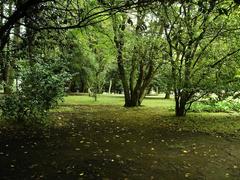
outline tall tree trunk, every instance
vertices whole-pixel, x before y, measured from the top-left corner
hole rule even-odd
[[[4,59],[4,55],[2,51],[0,51],[0,69],[1,67],[0,72],[0,84],[2,84],[3,78],[3,67],[4,63],[3,65]],[[3,1],[0,1],[0,14],[2,14],[3,16],[4,8]],[[3,24],[3,18],[4,17],[0,16],[0,28]]]
[[[170,99],[170,96],[172,88],[172,82],[170,81],[171,82],[167,82],[167,88],[165,94],[165,99]]]
[[[6,61],[6,59],[4,59],[3,67],[2,68],[2,72],[3,86],[4,94],[9,94],[11,91],[10,87],[8,86],[9,82],[9,65]]]
[[[34,57],[33,53],[34,45],[34,35],[35,37],[33,30],[27,27],[26,30],[26,35],[27,47],[27,51],[29,63],[31,66],[35,64],[36,63]],[[28,18],[25,18],[25,24],[29,26],[31,26],[31,22],[32,21],[28,20]]]
[[[186,115],[185,105],[186,105],[184,101],[180,100],[177,100],[176,102],[176,106],[175,113],[176,111],[176,116],[181,117]]]
[[[112,83],[112,79],[110,79],[109,84],[109,86],[108,93],[111,94]]]
[[[130,99],[131,99],[129,91],[129,87],[126,76],[125,69],[123,63],[123,58],[122,54],[123,48],[123,44],[122,44],[119,42],[117,42],[118,53],[117,58],[119,72],[123,87],[124,91],[125,99],[125,104],[124,106],[128,107],[130,104]]]
[[[112,17],[113,23],[114,39],[116,50],[117,48],[117,62],[119,75],[123,86],[125,101],[125,105],[123,106],[129,107],[131,103],[130,102],[131,99],[129,86],[125,70],[124,66],[123,57],[124,38],[124,34],[126,17],[122,16],[123,18],[123,19],[120,24],[120,27],[119,24],[118,24],[116,15],[112,15],[114,16]]]
[[[159,95],[159,87],[157,85],[156,90],[156,95]]]
[[[2,12],[4,12],[4,8],[3,1],[0,1],[0,14],[3,15],[5,14]],[[0,16],[0,28],[3,24],[3,18],[4,17]]]
[[[11,65],[11,56],[10,51],[12,47],[10,46],[10,42],[8,42],[7,45],[5,55],[3,61],[3,65],[2,70],[4,85],[4,94],[8,94],[12,93],[12,88],[14,80],[14,71]],[[10,16],[12,13],[12,6],[13,6],[12,2],[9,2],[8,7],[8,15]]]
[[[178,93],[176,94],[175,92],[175,112],[176,116],[181,117],[181,116],[185,116],[186,114],[186,105],[187,101],[183,94],[182,93]]]
[[[5,80],[6,85],[4,87],[4,94],[11,94],[13,91],[14,77],[14,70],[12,66],[10,65],[7,70],[8,72],[5,74],[9,77],[6,77],[6,82]]]
[[[168,90],[166,90],[164,99],[170,99],[170,91]]]

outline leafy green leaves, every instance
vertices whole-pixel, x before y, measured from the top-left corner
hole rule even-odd
[[[64,95],[64,90],[66,82],[70,77],[61,61],[53,60],[47,63],[40,61],[31,66],[21,66],[20,76],[21,82],[20,86],[18,91],[4,98],[4,102],[2,106],[1,106],[3,118],[7,120],[28,123],[46,123],[46,118],[48,114],[49,109],[53,108]]]

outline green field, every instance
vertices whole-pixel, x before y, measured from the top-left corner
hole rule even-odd
[[[235,112],[236,113],[222,113],[224,112],[216,113],[203,112],[199,113],[193,112],[189,112],[186,117],[175,117],[174,112],[174,100],[172,99],[167,100],[160,97],[149,97],[144,99],[143,103],[141,107],[133,108],[123,108],[124,102],[124,98],[120,96],[106,95],[99,95],[96,102],[93,97],[85,96],[68,96],[64,98],[64,102],[60,103],[60,106],[53,112],[62,112],[83,113],[84,109],[89,108],[91,111],[96,112],[102,117],[106,116],[115,118],[114,114],[118,114],[118,119],[123,119],[122,123],[129,124],[135,123],[136,125],[140,123],[150,125],[161,127],[169,127],[178,130],[188,131],[195,132],[202,132],[207,133],[214,134],[218,133],[228,135],[238,135],[240,130],[240,114]]]
[[[63,105],[114,105],[123,106],[124,104],[124,97],[121,95],[98,95],[97,97],[97,101],[95,101],[94,97],[90,97],[86,95],[76,96],[78,95],[73,95],[71,96],[66,96],[63,103],[60,104]],[[174,100],[172,99],[167,100],[162,97],[164,96],[149,96],[143,100],[142,106],[151,107],[158,107],[167,109],[168,108],[173,108],[174,106]]]

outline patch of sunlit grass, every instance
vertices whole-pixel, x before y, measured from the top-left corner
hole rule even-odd
[[[63,105],[116,105],[123,106],[124,104],[124,97],[121,95],[99,95],[97,96],[97,100],[96,102],[94,97],[84,96],[66,96],[63,103],[60,104]],[[173,99],[164,99],[161,97],[154,96],[152,97],[147,97],[143,100],[142,105],[142,106],[151,107],[170,108],[173,108],[174,104],[174,103]]]
[[[76,96],[66,96],[63,103],[60,104],[63,105],[112,105],[122,105],[124,104],[124,100],[123,96],[111,96],[101,95],[97,95],[97,100],[96,102],[94,97],[86,96],[78,96],[74,95]]]
[[[95,103],[94,98],[86,96],[69,96],[65,98],[65,102],[60,105],[64,106],[55,112],[70,112],[75,113],[78,117],[80,113],[82,118],[99,121],[104,121],[108,122],[115,121],[124,125],[133,126],[139,127],[146,126],[153,128],[166,128],[174,130],[186,131],[211,133],[216,133],[235,134],[240,132],[240,114],[236,113],[208,113],[204,112],[200,113],[188,113],[186,117],[179,118],[174,116],[174,111],[170,110],[174,108],[174,102],[172,99],[168,100],[161,98],[146,98],[143,102],[143,106],[139,107],[131,108],[123,108],[124,100],[122,96],[114,96],[100,95]]]

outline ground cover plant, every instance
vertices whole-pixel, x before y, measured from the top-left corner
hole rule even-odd
[[[239,112],[240,110],[240,104],[237,98],[237,100],[230,99],[232,100],[215,101],[197,102],[193,104],[190,111],[197,112]]]

